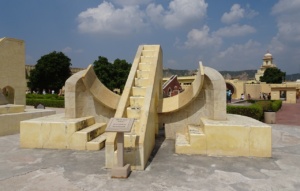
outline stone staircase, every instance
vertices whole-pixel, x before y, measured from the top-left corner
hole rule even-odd
[[[102,149],[105,145],[106,136],[104,134],[106,126],[106,123],[94,123],[94,124],[84,127],[81,129],[77,131],[72,135],[70,145],[70,149],[83,150],[98,150]]]
[[[39,118],[23,121],[21,122],[20,131],[20,146],[23,148],[40,148],[63,149],[86,150],[98,150],[102,149],[105,145],[106,135],[105,136],[106,123],[96,123],[94,116],[71,119],[66,119],[63,114],[58,114]]]
[[[130,71],[123,93],[121,97],[115,114],[115,118],[131,118],[135,119],[130,133],[124,133],[124,164],[130,164],[132,170],[144,170],[152,150],[155,144],[155,134],[158,129],[158,123],[157,106],[161,89],[162,69],[162,52],[159,45],[141,45],[139,47]],[[116,137],[116,133],[108,133],[105,147],[106,151],[106,168],[112,168],[117,163]]]
[[[141,163],[139,153],[139,139],[141,135],[145,132],[145,128],[140,127],[147,122],[141,121],[141,115],[143,115],[144,107],[146,105],[145,101],[147,102],[151,102],[151,100],[145,100],[146,91],[151,84],[149,82],[149,77],[150,71],[154,61],[157,51],[153,50],[151,49],[144,49],[142,52],[141,58],[137,69],[136,74],[132,88],[131,94],[129,98],[129,105],[126,110],[127,118],[134,118],[135,120],[131,132],[124,135],[124,146],[126,151],[125,154],[125,161],[129,163],[134,164],[132,168],[137,168],[134,166]]]
[[[206,154],[207,147],[206,144],[206,135],[205,135],[203,127],[199,125],[188,125],[186,131],[184,132],[177,132],[176,134],[175,147],[175,152],[179,154]]]

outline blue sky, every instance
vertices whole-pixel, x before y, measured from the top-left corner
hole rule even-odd
[[[63,51],[71,60],[72,66],[85,68],[101,56],[107,57],[112,62],[117,58],[126,60],[131,63],[140,44],[161,44],[163,51],[164,68],[181,69],[196,69],[200,60],[207,66],[220,70],[228,70],[235,71],[249,69],[257,69],[261,66],[263,56],[268,50],[273,55],[276,66],[289,74],[300,73],[300,0],[220,0],[165,0],[161,1],[149,0],[116,0],[108,1],[86,0],[51,0],[46,1],[36,0],[2,0],[0,15],[0,37],[10,37],[24,40],[26,48],[26,64],[35,64],[40,57],[53,51]]]

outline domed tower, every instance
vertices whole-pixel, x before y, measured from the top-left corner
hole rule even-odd
[[[256,74],[255,75],[255,79],[258,81],[260,81],[260,77],[264,75],[264,73],[267,68],[272,68],[277,66],[273,63],[273,58],[271,53],[269,53],[269,50],[264,56],[262,60],[263,60],[263,64],[261,65],[260,69],[258,69]]]

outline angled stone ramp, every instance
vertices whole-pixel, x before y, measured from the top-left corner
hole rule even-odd
[[[158,101],[161,95],[162,63],[162,52],[159,45],[143,45],[139,47],[135,58],[121,98],[115,115],[116,118],[134,118],[135,121],[131,132],[124,135],[124,145],[125,149],[124,158],[124,162],[131,164],[131,168],[135,170],[144,170],[144,169],[155,144],[155,133],[158,128],[158,120],[157,111]],[[117,163],[116,158],[116,148],[115,143],[116,137],[116,133],[110,133],[106,142],[106,167],[110,168]]]

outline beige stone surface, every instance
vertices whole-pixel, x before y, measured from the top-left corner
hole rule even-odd
[[[1,89],[0,91],[0,105],[3,105],[8,104],[8,101],[4,95],[3,94]]]
[[[196,76],[191,86],[188,87],[181,93],[171,97],[161,99],[160,107],[158,112],[160,113],[164,113],[173,112],[178,110],[189,104],[195,99],[196,99],[200,92],[202,88],[204,79],[204,69],[202,64],[200,61],[199,66],[199,68]]]
[[[267,157],[271,157],[271,150],[272,146],[271,137],[272,137],[271,126],[248,117],[237,115],[227,114],[227,121],[215,121],[207,119],[202,119],[204,127],[205,134],[207,138],[207,155],[216,155],[239,156],[252,156]]]
[[[91,65],[86,70],[78,72],[67,80],[65,88],[65,113],[52,117],[48,117],[25,121],[21,123],[20,143],[22,147],[31,148],[51,148],[85,150],[100,150],[105,144],[105,168],[113,168],[118,164],[117,155],[121,153],[116,150],[116,132],[104,132],[107,123],[110,118],[135,118],[131,132],[124,134],[124,164],[130,164],[133,170],[144,170],[155,145],[155,137],[159,131],[159,125],[164,124],[165,128],[166,138],[176,139],[175,151],[179,153],[236,156],[254,156],[267,157],[271,156],[271,130],[270,126],[246,117],[230,115],[226,115],[226,87],[224,79],[220,73],[209,67],[204,67],[200,63],[198,72],[191,86],[187,87],[184,92],[174,97],[163,99],[162,94],[162,51],[160,45],[141,45],[138,49],[121,97],[106,88],[98,79]]]
[[[8,88],[7,99],[10,104],[25,105],[25,93],[26,89],[25,70],[25,45],[24,41],[12,38],[0,38],[0,88],[1,92],[4,88]]]
[[[20,132],[20,122],[26,120],[55,114],[55,111],[48,109],[43,110],[33,109],[26,109],[25,112],[12,113],[2,114],[0,116],[0,136],[15,134]],[[23,109],[24,111],[24,107],[23,105]]]
[[[7,105],[0,105],[0,115],[3,114],[13,113],[17,113],[24,112],[25,108],[25,106],[23,105],[5,104]]]
[[[90,65],[87,69],[79,72],[70,77],[66,82],[65,87],[65,116],[68,118],[77,118],[89,116],[94,116],[97,122],[103,122],[107,123],[111,117],[113,117],[115,110],[120,98],[120,96],[114,93],[105,87],[99,80],[94,72],[92,65]]]
[[[175,152],[181,154],[201,154],[215,156],[236,156],[259,157],[272,157],[272,131],[271,126],[247,117],[243,116],[228,114],[226,121],[219,121],[202,118],[203,124],[200,126],[188,126],[188,131],[186,132],[176,134]]]
[[[162,53],[159,45],[141,45],[138,49],[130,72],[122,95],[119,102],[116,112],[115,117],[122,117],[135,118],[136,120],[133,126],[131,133],[125,134],[124,138],[125,146],[124,161],[131,164],[133,170],[144,170],[155,143],[155,134],[158,130],[158,123],[157,108],[159,100],[161,96],[162,62]],[[106,142],[106,167],[111,168],[116,164],[115,151],[116,147],[115,146],[116,135],[114,133],[110,133]]]
[[[166,138],[175,139],[176,132],[184,130],[189,124],[200,125],[201,121],[200,120],[201,117],[206,117],[210,119],[221,120],[226,120],[226,94],[225,96],[226,89],[225,82],[222,76],[215,70],[209,67],[204,67],[204,73],[203,86],[198,94],[193,99],[192,96],[188,96],[187,99],[191,99],[186,106],[177,110],[170,112],[163,113],[163,110],[159,110],[159,122],[165,124],[165,128]],[[176,102],[173,103],[175,105],[178,103]],[[168,97],[163,99],[169,99]],[[170,105],[173,104],[170,101]]]
[[[106,123],[95,123],[95,120],[93,116],[71,119],[65,118],[64,113],[23,121],[21,122],[20,131],[20,146],[23,148],[39,148],[62,149],[87,150],[98,150],[103,148],[103,142],[106,137],[98,137],[104,133],[106,127]]]

